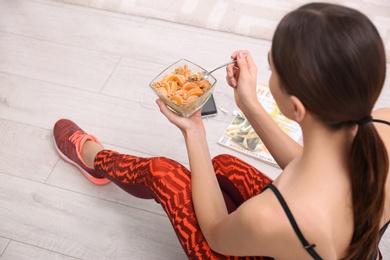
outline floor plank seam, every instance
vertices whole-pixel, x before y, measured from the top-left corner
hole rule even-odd
[[[0,257],[4,255],[4,254],[7,250],[7,249],[10,244],[12,240],[9,238],[2,236],[0,236],[2,238],[9,240],[4,248],[5,249],[1,252]]]
[[[98,93],[101,94],[102,94],[103,91],[112,77],[112,76],[117,69],[123,58],[123,56],[120,56],[120,57],[117,62],[107,79],[104,83],[102,87]]]

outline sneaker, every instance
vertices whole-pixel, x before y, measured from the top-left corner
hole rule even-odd
[[[73,165],[77,167],[86,178],[93,183],[99,185],[103,185],[108,183],[111,181],[106,178],[99,176],[93,168],[88,167],[84,161],[81,156],[82,147],[87,140],[91,140],[100,144],[101,144],[96,137],[93,136],[86,133],[74,123],[72,121],[65,119],[61,119],[57,121],[53,129],[54,141],[57,152],[64,160]]]

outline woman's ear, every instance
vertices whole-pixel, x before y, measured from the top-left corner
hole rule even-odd
[[[305,107],[301,101],[295,96],[290,96],[292,102],[293,108],[293,115],[296,122],[301,123],[304,118],[306,114],[306,110]]]

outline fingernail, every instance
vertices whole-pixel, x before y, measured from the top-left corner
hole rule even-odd
[[[239,58],[242,58],[243,56],[242,52],[239,52],[238,55]]]

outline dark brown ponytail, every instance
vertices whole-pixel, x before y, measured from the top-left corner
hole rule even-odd
[[[356,135],[351,148],[349,165],[352,190],[354,221],[354,231],[350,246],[347,255],[345,259],[369,259],[369,257],[375,255],[379,241],[379,232],[382,214],[383,214],[384,202],[385,186],[389,164],[386,149],[373,124],[371,122],[359,125]]]
[[[279,24],[273,37],[271,53],[275,69],[279,76],[281,87],[286,92],[299,98],[308,110],[332,129],[337,130],[343,128],[353,129],[359,121],[355,138],[351,146],[346,148],[350,155],[348,162],[351,187],[354,221],[354,232],[351,242],[344,259],[369,259],[373,257],[378,246],[380,224],[384,206],[384,188],[389,167],[388,156],[385,147],[372,122],[368,121],[363,122],[359,120],[370,116],[376,101],[379,96],[383,86],[386,72],[386,64],[384,46],[377,30],[367,17],[356,10],[337,5],[320,3],[306,4],[298,9],[286,15]]]

